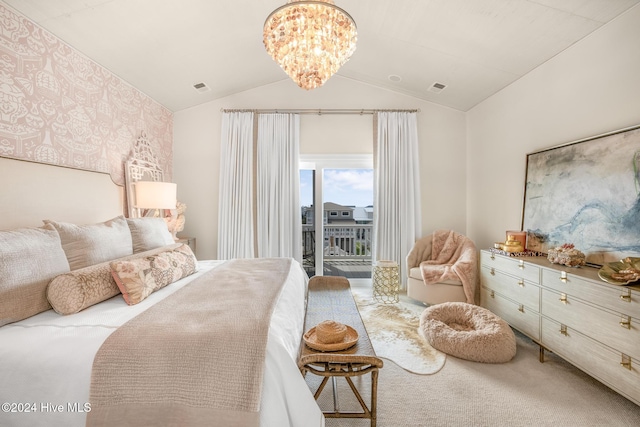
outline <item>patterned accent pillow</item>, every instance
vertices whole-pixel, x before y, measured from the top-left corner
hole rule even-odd
[[[149,218],[127,218],[127,222],[131,233],[134,254],[175,243],[174,239],[168,229],[167,223],[161,218]]]
[[[62,315],[74,314],[86,308],[106,300],[119,294],[120,290],[111,273],[110,261],[109,261],[59,275],[50,282],[47,288],[46,297],[55,311]],[[154,249],[141,254],[133,255],[116,260],[121,261],[142,256],[152,256],[165,251],[177,248],[183,244],[174,244],[169,246]]]
[[[133,254],[133,247],[130,229],[123,215],[101,223],[86,225],[78,225],[48,220],[44,220],[44,224],[52,224],[58,232],[71,270],[75,270]]]
[[[26,228],[9,231],[0,231],[0,326],[27,318],[51,308],[46,298],[46,288],[50,280],[59,274],[69,271],[69,266],[57,231],[50,225],[46,225],[41,228]]]
[[[139,303],[152,293],[174,282],[195,272],[197,260],[188,245],[181,244],[178,248],[160,253],[156,255],[140,257],[110,263],[113,276],[127,304],[132,305]]]

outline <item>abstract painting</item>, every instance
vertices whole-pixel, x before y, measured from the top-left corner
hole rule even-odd
[[[630,128],[544,150],[527,155],[527,165],[522,225],[527,234],[527,249],[547,253],[548,249],[570,242],[578,249],[585,253],[587,264],[600,265],[627,257],[640,257],[640,125]]]

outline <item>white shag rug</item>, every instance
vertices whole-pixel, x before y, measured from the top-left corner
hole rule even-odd
[[[372,289],[351,287],[362,318],[377,356],[393,362],[405,370],[412,373],[425,375],[437,373],[444,366],[446,359],[446,354],[434,349],[418,332],[421,313],[425,310],[424,306],[410,302],[401,301],[395,304],[389,304],[377,303],[372,297]]]

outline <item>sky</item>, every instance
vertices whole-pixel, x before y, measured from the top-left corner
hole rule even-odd
[[[333,202],[341,205],[354,206],[364,206],[373,205],[373,169],[324,169],[323,190],[323,197],[325,202]],[[312,203],[312,170],[302,170],[300,178],[300,198],[302,206],[310,206]]]

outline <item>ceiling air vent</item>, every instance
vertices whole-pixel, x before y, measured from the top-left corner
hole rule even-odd
[[[438,82],[436,82],[432,84],[432,85],[429,89],[429,91],[436,93],[439,93],[446,88],[446,85]]]
[[[210,90],[208,86],[205,83],[201,82],[193,85],[193,86],[198,92],[203,93],[201,92],[206,92]]]

